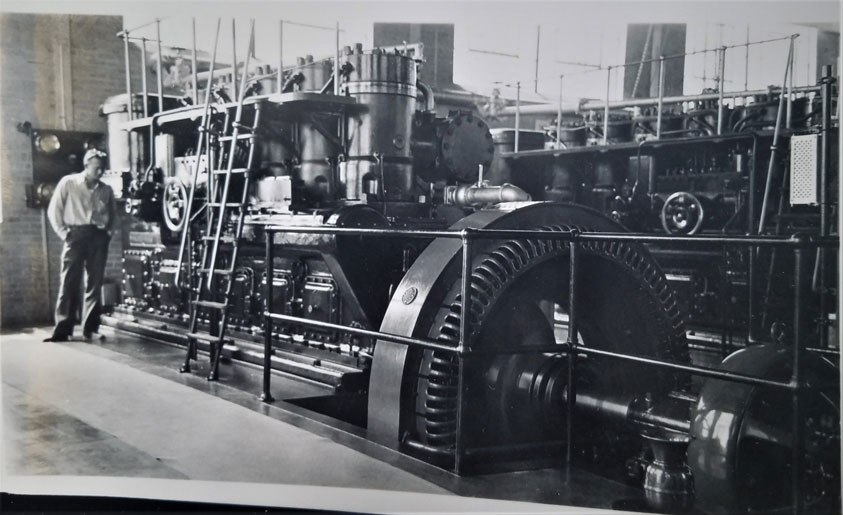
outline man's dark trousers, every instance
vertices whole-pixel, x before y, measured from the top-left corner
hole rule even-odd
[[[110,237],[107,231],[91,226],[72,226],[63,246],[62,257],[61,283],[55,315],[56,321],[53,338],[64,339],[72,335],[78,309],[83,272],[87,272],[87,281],[84,300],[83,325],[83,333],[96,333],[99,327],[102,301],[101,292]]]

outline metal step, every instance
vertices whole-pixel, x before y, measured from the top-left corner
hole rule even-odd
[[[304,363],[294,360],[283,354],[276,354],[275,351],[271,357],[271,367],[276,370],[315,381],[335,387],[343,386],[345,373],[325,367],[319,365]],[[263,352],[246,349],[241,349],[238,358],[244,361],[263,366],[264,358]]]
[[[210,207],[220,207],[222,206],[234,208],[235,207],[243,207],[243,204],[238,202],[228,202],[224,203],[216,202],[209,202],[206,204]]]
[[[219,240],[222,243],[233,244],[236,240],[237,239],[231,236],[221,236]],[[205,241],[213,241],[216,239],[214,236],[206,235],[201,238]]]
[[[254,134],[238,134],[237,140],[243,140],[254,139],[258,137]],[[228,135],[230,136],[223,136],[217,137],[218,141],[224,142],[227,141],[231,141],[235,137]]]
[[[193,300],[192,303],[197,306],[210,308],[221,309],[225,309],[227,306],[227,302],[218,302],[202,300]]]
[[[214,269],[214,274],[217,275],[231,275],[234,271],[230,269]],[[201,268],[197,270],[200,273],[205,273],[205,274],[209,273],[210,269],[206,268]]]
[[[190,338],[200,341],[210,343],[214,343],[220,340],[219,336],[210,335],[210,334],[202,332],[197,332],[193,333],[187,333],[185,337]],[[233,339],[229,338],[223,338],[223,344],[236,348],[233,343]]]
[[[231,171],[232,174],[243,174],[248,172],[250,170],[247,168],[233,168]],[[226,169],[219,169],[217,170],[213,170],[213,174],[216,175],[224,175],[230,172]]]
[[[237,121],[233,121],[232,123],[232,127],[237,129],[240,130],[252,133],[254,133],[255,129],[251,126],[240,123],[242,122]]]

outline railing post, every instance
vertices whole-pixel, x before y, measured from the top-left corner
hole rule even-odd
[[[232,99],[238,99],[238,75],[236,51],[236,20],[232,17],[232,93],[233,91]],[[246,74],[248,70],[244,70],[244,74]]]
[[[607,146],[608,142],[609,109],[611,77],[612,66],[607,66],[606,89],[606,93],[604,109],[603,133],[602,144]]]
[[[718,81],[718,100],[717,123],[717,134],[719,135],[723,134],[724,111],[725,65],[726,52],[727,46],[722,46],[719,53],[720,58],[719,62]]]
[[[573,454],[573,422],[576,400],[576,371],[577,347],[578,343],[577,310],[576,302],[578,245],[577,241],[574,239],[569,242],[570,255],[569,260],[569,282],[568,331],[567,343],[568,347],[567,385],[568,391],[566,409],[566,480],[570,485]]]
[[[125,61],[125,77],[126,81],[127,103],[128,115],[130,121],[134,118],[134,114],[132,97],[130,53],[129,40],[129,33],[125,30],[123,33]]]
[[[662,125],[664,92],[665,78],[665,60],[664,56],[659,56],[659,72],[658,95],[657,113],[656,134],[656,139],[661,139]]]
[[[284,21],[280,19],[279,26],[279,55],[277,75],[277,93],[283,93],[283,29]]]
[[[163,86],[162,63],[162,48],[160,30],[160,19],[156,19],[156,30],[157,52],[157,77],[158,99],[158,113],[163,112]]]
[[[805,255],[806,249],[800,246],[794,250],[794,303],[793,336],[793,358],[791,382],[795,387],[792,393],[792,432],[793,438],[791,463],[791,491],[793,506],[793,513],[798,515],[802,510],[801,484],[804,450],[804,424],[801,411],[801,402],[803,382],[802,373],[802,356],[807,336],[809,332],[809,321],[803,303],[810,295],[810,282],[807,278],[807,270],[808,260]]]
[[[339,73],[340,49],[340,26],[337,20],[335,28],[335,50],[334,54],[335,58],[334,65],[333,69],[334,81],[333,85],[334,95],[340,95],[340,77]]]
[[[142,70],[141,78],[142,80],[143,106],[142,106],[144,118],[148,117],[148,84],[146,60],[147,59],[146,48],[146,38],[142,38],[141,52]]]
[[[193,45],[192,50],[192,76],[193,98],[193,105],[198,105],[199,99],[198,87],[197,62],[196,28],[195,16],[192,20],[192,41]]]
[[[265,266],[266,284],[264,292],[266,314],[264,317],[264,352],[263,375],[263,390],[260,397],[261,401],[269,403],[274,401],[270,391],[271,373],[272,341],[272,332],[273,322],[269,315],[273,313],[274,253],[274,231],[270,230],[266,230],[265,235]]]
[[[787,89],[787,101],[786,124],[787,129],[792,129],[792,112],[793,90],[793,76],[795,53],[795,48],[793,48],[796,40],[792,37],[790,40],[791,50],[789,53],[789,60],[788,65],[789,73]]]
[[[564,75],[560,75],[559,80],[559,101],[557,113],[556,136],[556,149],[562,148],[561,137],[562,118],[563,104],[563,83]]]
[[[829,235],[829,211],[830,213],[828,179],[831,160],[832,122],[832,100],[834,79],[831,66],[827,65],[822,68],[821,89],[822,114],[820,168],[819,186],[820,222],[820,236],[825,237]],[[819,307],[821,320],[820,331],[820,348],[827,348],[829,331],[828,306],[828,278],[826,272],[826,248],[818,248],[818,257],[819,275],[818,279]]]
[[[464,452],[463,438],[464,406],[465,402],[464,395],[464,389],[465,355],[470,353],[471,345],[471,325],[470,321],[471,305],[471,266],[473,246],[473,240],[471,236],[472,230],[468,228],[461,230],[462,257],[461,294],[461,302],[460,337],[458,347],[456,351],[458,366],[457,402],[454,471],[460,473],[462,466],[462,456]]]
[[[516,83],[516,102],[515,125],[514,148],[515,153],[519,151],[520,124],[520,94],[521,86],[520,81]]]

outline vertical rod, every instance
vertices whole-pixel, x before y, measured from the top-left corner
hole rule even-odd
[[[829,221],[828,179],[831,160],[832,99],[834,79],[831,66],[827,65],[823,67],[821,83],[822,105],[822,126],[819,187],[820,221],[820,236],[828,236],[830,232]],[[828,343],[828,298],[826,270],[826,249],[818,247],[819,282],[818,286],[820,318],[820,339],[819,346],[824,349]]]
[[[193,101],[193,105],[198,105],[199,100],[198,85],[197,58],[196,31],[196,22],[195,17],[192,20],[192,74]]]
[[[556,136],[556,148],[562,148],[561,138],[562,122],[563,98],[563,83],[564,75],[560,75],[559,82],[559,100],[557,113]]]
[[[786,124],[786,129],[791,129],[792,125],[792,117],[793,83],[795,50],[794,46],[795,42],[793,37],[791,37],[790,42],[791,49],[789,55],[788,70],[787,101]]]
[[[267,313],[264,318],[264,351],[263,374],[263,389],[260,399],[264,402],[274,402],[270,391],[271,375],[272,339],[272,318],[268,315],[274,313],[273,298],[274,274],[274,232],[268,230],[265,234],[265,263],[266,285],[264,294],[265,302],[265,309]]]
[[[567,380],[568,390],[566,409],[566,481],[570,482],[573,456],[573,436],[574,432],[573,423],[576,400],[576,358],[578,338],[576,294],[577,284],[577,257],[578,245],[576,241],[572,241],[568,243],[570,248],[569,269],[569,279],[568,334],[567,341],[569,350],[568,355]]]
[[[283,68],[284,70],[283,61],[283,29],[284,21],[280,19],[279,26],[279,54],[277,76],[277,93],[282,93],[283,85]]]
[[[236,49],[236,21],[233,17],[232,22],[232,91],[233,93],[232,98],[235,99],[239,98],[238,95],[238,71]],[[244,69],[244,74],[248,73]]]
[[[537,25],[536,55],[535,59],[534,82],[534,92],[538,93],[539,64],[541,28],[541,25]]]
[[[127,99],[128,116],[130,120],[133,119],[134,115],[132,98],[130,54],[129,39],[129,33],[124,30],[123,35],[124,44],[125,72]]]
[[[142,82],[142,106],[144,118],[148,117],[148,81],[147,74],[148,74],[146,62],[147,57],[146,50],[146,38],[142,38],[141,50],[142,72],[141,76]]]
[[[469,353],[471,348],[471,327],[470,323],[471,303],[471,267],[473,240],[469,237],[470,229],[464,229],[461,236],[462,244],[461,297],[460,342],[457,350],[458,370],[457,401],[455,451],[454,471],[459,474],[462,465],[463,443],[464,393],[464,353]]]
[[[516,83],[516,102],[515,125],[514,152],[519,152],[520,124],[520,94],[521,86],[520,81]]]
[[[158,99],[158,113],[163,112],[163,86],[162,63],[162,49],[160,31],[160,19],[156,19],[156,30],[157,52],[157,77]]]
[[[745,58],[745,72],[744,91],[748,91],[748,81],[749,61],[750,39],[750,27],[751,26],[747,25],[746,30],[746,35]]]
[[[755,257],[758,256],[758,247],[749,247],[747,250],[749,254],[748,265],[749,263],[748,278],[748,320],[749,324],[747,338],[749,344],[753,344],[757,340],[755,331],[756,325],[755,321],[756,305],[757,263]],[[753,143],[750,157],[751,161],[749,172],[749,178],[747,208],[747,225],[746,234],[751,235],[754,233],[755,223],[757,188],[757,155],[758,147],[757,134],[753,133]]]
[[[720,135],[723,133],[724,112],[724,98],[725,76],[725,68],[726,46],[721,46],[719,54],[718,87],[718,100],[717,123],[717,134]]]
[[[659,56],[659,72],[658,95],[657,115],[656,134],[657,139],[661,139],[662,124],[663,112],[662,114],[663,106],[665,79],[665,61],[664,56]]]
[[[609,102],[610,92],[611,76],[612,66],[607,66],[606,87],[606,93],[604,111],[603,135],[602,144],[607,146],[608,142],[608,136],[609,114]]]
[[[773,178],[773,172],[775,168],[775,162],[777,151],[777,146],[784,107],[784,97],[781,93],[777,110],[776,123],[773,136],[764,193],[762,203],[760,216],[758,233],[762,235],[765,228],[770,195],[771,193]],[[785,73],[781,89],[783,94],[786,87],[786,82],[788,77],[790,61],[790,54],[786,62]],[[792,53],[793,49],[792,39],[791,38],[790,53]]]
[[[198,180],[202,154],[203,142],[205,147],[206,165],[209,175],[211,198],[214,198],[213,177],[214,161],[212,157],[210,143],[210,135],[204,137],[207,129],[210,105],[211,92],[215,68],[219,38],[221,20],[218,18],[214,42],[205,94],[203,114],[196,147],[197,158],[192,171],[192,180],[191,184],[195,185]],[[190,219],[196,188],[190,187],[188,195],[188,203],[185,211],[187,219],[181,237],[178,258],[179,265],[183,262],[185,249],[189,241],[188,228],[191,223]],[[178,285],[181,268],[180,265],[176,270],[174,282]],[[188,263],[192,258],[192,254],[188,253]],[[203,255],[203,267],[205,259]]]
[[[334,95],[340,95],[340,77],[339,72],[340,50],[340,26],[337,20],[335,31],[335,57],[333,70],[334,80],[333,87],[334,85]]]
[[[801,359],[809,330],[807,322],[807,314],[803,306],[803,300],[807,299],[810,294],[810,282],[807,278],[806,266],[808,262],[805,256],[805,249],[797,247],[794,251],[795,258],[794,273],[794,320],[793,365],[791,382],[796,386],[792,394],[792,431],[793,437],[791,475],[791,487],[794,515],[802,512],[801,481],[804,441],[803,421],[801,414],[802,378],[802,366]]]

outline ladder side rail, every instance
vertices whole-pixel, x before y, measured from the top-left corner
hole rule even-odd
[[[228,323],[227,309],[233,286],[233,272],[236,267],[239,251],[239,240],[241,239],[250,182],[250,174],[246,172],[244,180],[235,234],[232,246],[231,263],[232,275],[227,276],[226,287],[224,293],[225,305],[221,313],[222,318],[219,323],[219,335],[216,345],[216,352],[212,352],[211,377],[215,379],[218,375],[218,369]],[[253,163],[255,151],[255,138],[249,138],[249,151],[246,166],[247,170],[251,170]],[[262,103],[256,103],[252,129],[255,135],[259,126]],[[213,277],[212,271],[208,277]]]
[[[180,277],[181,267],[184,257],[188,233],[187,227],[189,226],[195,194],[196,186],[198,180],[201,158],[203,154],[205,134],[208,129],[208,125],[210,105],[210,96],[216,59],[219,36],[219,32],[221,20],[218,17],[210,68],[210,72],[206,88],[203,112],[199,128],[199,133],[196,147],[197,153],[197,159],[193,166],[192,175],[192,182],[189,193],[187,206],[185,212],[185,223],[182,232],[178,256],[178,266],[175,273],[174,282],[178,286]],[[208,170],[211,167],[210,156],[206,156]]]
[[[219,219],[217,220],[210,265],[208,268],[208,278],[207,282],[209,289],[212,284],[219,248],[219,242],[225,220],[226,203],[227,203],[236,148],[245,97],[245,87],[247,79],[247,73],[250,62],[250,58],[254,48],[254,20],[251,19],[249,44],[244,65],[244,73],[241,79],[241,86],[236,111],[235,120],[232,124],[232,137],[229,148],[228,164],[224,177],[222,196],[219,202]],[[235,69],[238,64],[234,63]]]

